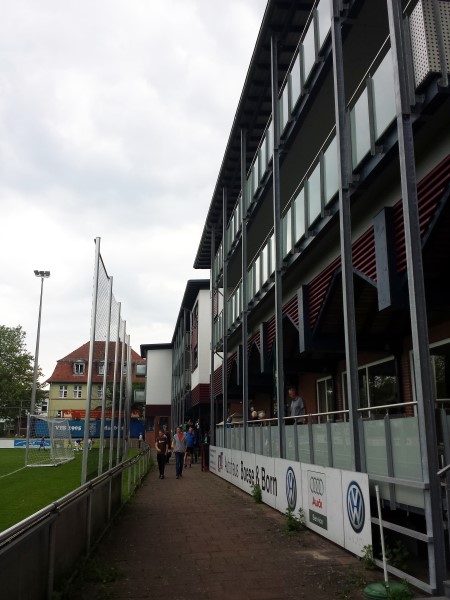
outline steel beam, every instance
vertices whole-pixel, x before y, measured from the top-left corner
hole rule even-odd
[[[437,473],[439,469],[435,417],[435,405],[429,349],[429,344],[421,236],[420,232],[415,162],[414,139],[411,116],[411,108],[408,101],[408,82],[401,1],[397,0],[387,0],[390,36],[393,59],[399,154],[408,284],[412,338],[414,372],[423,478],[424,482],[429,484],[429,488],[424,491],[425,516],[429,538],[428,553],[430,580],[431,588],[439,594],[443,593],[446,574],[444,532],[440,483]]]

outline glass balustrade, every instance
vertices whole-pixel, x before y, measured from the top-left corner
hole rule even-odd
[[[290,208],[283,217],[282,220],[282,255],[285,259],[292,250],[292,212]]]
[[[319,52],[320,52],[331,29],[331,8],[329,0],[321,0],[317,6],[318,30],[318,42]]]
[[[396,416],[391,418],[379,419],[363,419],[362,429],[367,471],[369,478],[371,493],[374,494],[374,484],[379,483],[381,497],[386,500],[394,499],[398,503],[423,509],[423,491],[420,487],[404,485],[405,480],[421,484],[423,480],[417,417]],[[329,423],[295,424],[285,423],[286,459],[296,461],[296,453],[298,448],[298,460],[303,463],[349,470],[353,469],[350,423],[346,421]],[[247,434],[248,446],[247,451],[273,458],[280,457],[278,422],[274,420],[252,421]],[[233,448],[243,450],[243,426],[236,424],[230,432],[229,440]],[[389,483],[378,481],[376,475],[395,477],[402,481],[394,484],[392,497]],[[223,427],[217,427],[218,446],[223,438]],[[388,470],[388,463],[392,465],[393,473]],[[385,438],[390,434],[390,444]],[[393,454],[388,454],[391,446]]]
[[[289,79],[290,86],[291,92],[291,105],[293,109],[297,103],[301,95],[301,77],[300,58],[300,54],[297,54],[296,58],[293,64]]]
[[[337,141],[335,137],[331,142],[324,154],[323,166],[325,171],[323,179],[325,187],[324,192],[325,205],[327,205],[339,190],[339,173],[338,168],[337,145]]]
[[[267,140],[266,135],[264,135],[263,140],[259,149],[258,154],[258,158],[260,178],[264,175],[267,169]]]
[[[311,174],[307,181],[308,199],[308,226],[310,227],[321,214],[321,181],[320,164],[319,162]]]
[[[270,270],[271,276],[275,271],[276,264],[275,251],[275,240],[274,235],[273,233],[269,240],[270,248],[269,252],[270,260]]]
[[[316,48],[314,32],[314,23],[312,20],[310,23],[302,44],[302,49],[304,77],[303,81],[306,83],[310,75],[316,61]]]
[[[396,118],[395,92],[392,53],[390,49],[389,51],[374,74],[372,79],[373,83],[373,97],[375,137],[379,138]]]
[[[289,103],[289,86],[290,85],[286,84],[283,91],[279,102],[280,108],[280,133],[282,134],[288,122],[290,116]]]
[[[266,284],[269,278],[269,249],[268,244],[266,244],[263,249],[261,253],[261,275],[262,285]]]
[[[260,292],[261,286],[261,260],[260,256],[255,260],[254,267],[254,271],[255,291],[255,295]]]
[[[352,160],[353,168],[356,168],[362,160],[370,151],[371,146],[370,137],[369,114],[368,92],[365,88],[363,92],[350,112],[351,135],[352,151]]]
[[[298,193],[294,201],[294,242],[295,244],[299,242],[305,234],[306,230],[305,207],[305,198],[304,189],[302,188]]]

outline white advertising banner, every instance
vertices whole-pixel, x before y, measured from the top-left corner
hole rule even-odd
[[[210,446],[210,471],[252,495],[252,485],[260,485],[263,502],[283,513],[290,507],[296,517],[302,507],[307,526],[319,534],[359,556],[363,555],[364,546],[372,544],[370,515],[370,502],[368,476],[365,474],[272,458],[245,452]]]

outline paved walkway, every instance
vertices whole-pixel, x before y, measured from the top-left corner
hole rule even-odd
[[[111,564],[118,569],[119,575],[114,582],[82,585],[76,584],[78,600],[111,598],[115,600],[160,598],[176,600],[249,600],[323,599],[338,598],[345,600],[360,598],[366,579],[382,580],[382,572],[365,572],[359,560],[339,547],[308,530],[288,536],[283,532],[284,516],[267,506],[255,503],[252,497],[210,473],[201,471],[200,463],[186,470],[182,479],[176,480],[174,463],[172,459],[163,481],[159,479],[157,469],[148,475],[143,486],[122,513],[98,549],[97,560],[102,564]]]

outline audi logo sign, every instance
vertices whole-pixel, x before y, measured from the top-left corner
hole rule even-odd
[[[325,485],[323,479],[318,477],[310,477],[310,484],[309,482],[311,492],[316,495],[323,496],[325,489]]]

